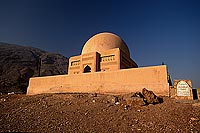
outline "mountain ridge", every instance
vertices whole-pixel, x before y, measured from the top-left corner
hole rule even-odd
[[[29,46],[23,46],[15,44],[11,44],[2,42],[0,42],[0,93],[7,93],[11,92],[20,93],[26,93],[26,90],[28,86],[28,82],[31,77],[43,76],[47,76],[63,74],[67,74],[68,62],[68,58],[67,58],[60,54],[47,52],[38,48],[36,48]]]

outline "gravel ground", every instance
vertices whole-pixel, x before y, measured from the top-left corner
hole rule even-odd
[[[182,101],[173,99],[167,97],[163,97],[163,103],[154,105],[142,106],[128,106],[121,96],[118,96],[119,101],[113,100],[117,97],[110,95],[75,93],[73,94],[46,94],[30,96],[16,94],[12,95],[0,95],[0,131],[3,132],[200,132],[200,101],[195,100],[191,101],[186,100]]]

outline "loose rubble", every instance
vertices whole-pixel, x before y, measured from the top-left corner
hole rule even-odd
[[[123,98],[129,106],[142,106],[150,104],[155,104],[162,103],[163,101],[163,99],[161,98],[156,96],[153,92],[148,90],[145,87],[142,91],[142,94],[141,92],[131,93],[123,95]]]
[[[195,132],[200,132],[200,108],[197,106],[193,106],[194,103],[175,102],[177,100],[166,97],[160,97],[164,100],[159,104],[153,100],[147,104],[144,100],[149,101],[144,97],[144,93],[132,93],[124,95],[113,96],[113,95],[79,93],[59,94],[46,94],[30,96],[16,94],[10,95],[0,95],[0,132]],[[150,97],[154,95],[150,91]],[[198,100],[195,104],[199,103]]]

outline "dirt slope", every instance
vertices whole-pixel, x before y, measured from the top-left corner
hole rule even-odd
[[[0,131],[4,132],[8,131],[17,132],[200,132],[200,105],[199,101],[179,101],[165,97],[163,98],[164,102],[160,104],[144,106],[128,106],[120,95],[119,97],[119,102],[113,102],[114,96],[109,95],[81,94],[44,94],[42,95],[29,96],[23,95],[0,95]]]

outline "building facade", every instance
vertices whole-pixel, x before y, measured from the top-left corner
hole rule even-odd
[[[130,53],[128,48],[125,42],[121,38],[114,34],[110,33],[101,33],[92,37],[85,43],[83,47],[80,55],[71,57],[69,60],[68,74],[64,75],[49,76],[43,77],[34,77],[29,80],[29,85],[27,91],[27,95],[32,95],[44,93],[76,93],[74,92],[83,93],[90,93],[113,94],[122,94],[142,91],[143,88],[146,88],[152,91],[157,95],[169,96],[169,81],[167,69],[167,65],[155,66],[139,67],[130,57]]]
[[[78,56],[74,56],[69,59],[69,64],[68,73],[69,75],[74,74],[78,74],[92,72],[97,72],[102,71],[100,72],[109,71],[113,71],[121,69],[134,68],[138,67],[137,65],[130,57],[129,49],[125,43],[121,38],[114,34],[110,33],[101,33],[94,36],[90,39],[87,41],[82,50],[82,54]]]

